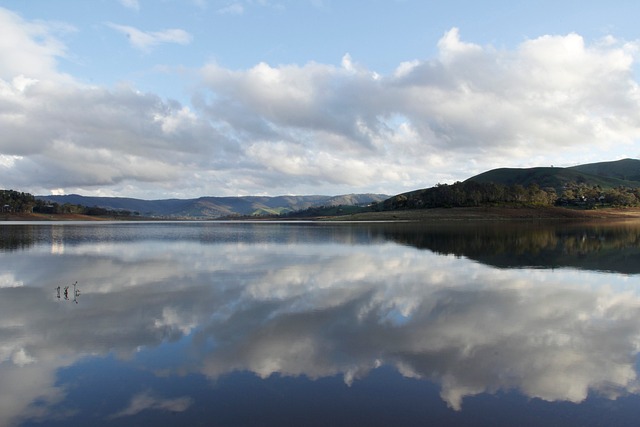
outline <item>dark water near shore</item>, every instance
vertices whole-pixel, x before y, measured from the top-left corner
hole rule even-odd
[[[448,224],[198,223],[117,223],[0,224],[0,426],[160,426],[317,425],[588,426],[637,425],[640,414],[638,355],[640,351],[640,223],[587,225],[518,223]]]

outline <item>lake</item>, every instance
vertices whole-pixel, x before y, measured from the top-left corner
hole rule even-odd
[[[640,415],[640,388],[638,358],[640,350],[640,225],[636,222],[608,224],[475,223],[455,222],[430,223],[120,222],[68,223],[2,223],[0,232],[0,426],[357,426],[515,426],[636,426]]]

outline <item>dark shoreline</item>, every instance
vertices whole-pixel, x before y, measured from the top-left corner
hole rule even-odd
[[[437,221],[493,221],[560,220],[564,221],[605,220],[640,220],[640,208],[627,208],[623,209],[609,208],[588,210],[557,207],[543,207],[539,208],[531,207],[473,207],[471,208],[444,208],[403,210],[361,213],[338,217],[325,218],[325,220],[344,221],[409,221],[414,222]]]
[[[105,217],[75,214],[38,214],[34,213],[12,214],[2,213],[4,214],[0,214],[0,225],[2,222],[15,221],[61,221],[59,222],[68,221],[90,221],[94,222],[107,221],[143,221],[156,220],[151,218],[135,217]]]
[[[522,221],[561,220],[565,221],[604,220],[640,220],[640,208],[608,208],[588,210],[557,207],[473,207],[469,208],[444,208],[422,209],[369,212],[340,216],[295,218],[243,217],[236,220],[285,221],[298,221],[302,220],[317,221],[405,221],[409,222],[448,221]],[[115,217],[102,217],[73,214],[6,214],[0,214],[0,223],[10,221],[140,221],[181,221],[208,220],[201,218],[187,219],[181,218]],[[221,220],[224,218],[212,218],[209,220]],[[229,218],[223,220],[235,220]]]

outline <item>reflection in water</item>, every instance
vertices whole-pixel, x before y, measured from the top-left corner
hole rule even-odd
[[[77,280],[73,285],[73,289],[72,294],[73,298],[73,302],[78,303],[78,298],[80,294],[80,290],[77,287]],[[65,286],[62,291],[64,296],[64,300],[70,300],[69,294],[69,290],[70,286]],[[55,288],[57,296],[56,294],[57,299],[61,299],[61,288],[62,287],[58,286]]]
[[[629,222],[588,224],[523,224],[519,222],[496,224],[492,222],[486,224],[466,223],[427,225],[401,225],[384,231],[385,235],[394,241],[443,254],[450,254],[467,257],[487,264],[502,268],[525,267],[536,267],[549,268],[568,267],[636,274],[640,273],[640,229],[639,222]]]
[[[639,392],[635,362],[640,348],[640,300],[638,276],[588,271],[593,261],[596,270],[605,270],[596,254],[616,260],[617,271],[631,271],[638,266],[624,266],[612,248],[618,248],[634,264],[638,229],[583,229],[584,236],[597,236],[602,249],[583,256],[579,269],[496,269],[475,260],[501,258],[517,265],[517,254],[527,254],[536,266],[546,266],[536,254],[557,253],[559,244],[580,235],[573,229],[540,229],[531,234],[516,229],[512,235],[477,228],[474,240],[471,227],[450,235],[448,244],[443,230],[412,230],[405,225],[369,226],[282,224],[176,224],[66,227],[57,233],[56,244],[64,243],[64,252],[52,252],[44,230],[33,226],[27,245],[15,244],[2,254],[3,275],[0,292],[0,426],[23,420],[71,419],[83,411],[78,406],[65,415],[55,411],[77,384],[57,381],[57,374],[91,360],[115,359],[128,366],[117,372],[135,369],[153,373],[157,379],[199,374],[215,382],[234,372],[251,372],[262,378],[301,376],[315,380],[339,376],[352,387],[381,369],[392,368],[407,378],[438,383],[441,397],[452,409],[464,412],[465,397],[516,390],[528,397],[551,401],[583,402],[590,394],[612,399]],[[119,389],[130,398],[116,407],[101,407],[104,417],[113,423],[151,412],[196,413],[204,403],[186,389],[170,394],[123,382]],[[83,305],[54,304],[61,295],[50,295],[51,283],[73,283],[77,303],[75,276],[83,281]],[[575,259],[563,249],[565,256],[552,261]]]

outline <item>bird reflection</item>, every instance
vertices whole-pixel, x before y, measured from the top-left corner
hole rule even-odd
[[[69,292],[70,286],[66,286],[63,288],[60,287],[62,286],[58,286],[55,288],[57,293],[56,295],[57,299],[61,299],[63,295],[64,299],[65,300],[69,301],[70,299]],[[73,283],[73,290],[72,294],[73,298],[72,300],[77,304],[78,304],[78,298],[80,294],[80,290],[78,289],[77,281]],[[62,293],[61,295],[61,291],[62,289]]]

